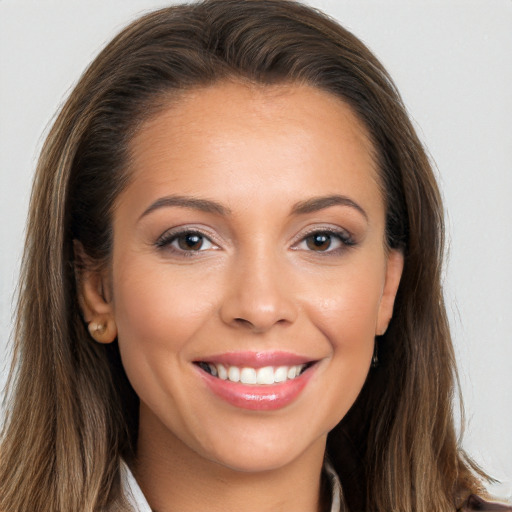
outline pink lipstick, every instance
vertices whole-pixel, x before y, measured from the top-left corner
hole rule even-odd
[[[241,408],[255,410],[274,410],[284,407],[294,401],[304,388],[310,379],[315,361],[295,354],[277,352],[237,352],[221,354],[208,357],[204,360],[195,362],[201,377],[212,392],[232,405]]]

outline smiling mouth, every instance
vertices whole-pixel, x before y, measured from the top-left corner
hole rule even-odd
[[[249,385],[271,385],[284,382],[295,379],[301,375],[315,363],[313,362],[304,364],[284,366],[267,366],[259,368],[255,368],[246,366],[230,366],[219,363],[198,362],[194,363],[205,372],[214,377],[222,380]]]

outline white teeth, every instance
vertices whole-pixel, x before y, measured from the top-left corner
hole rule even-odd
[[[297,367],[295,366],[293,366],[289,368],[287,374],[288,379],[292,379],[296,377],[297,373]]]
[[[224,365],[220,364],[219,364],[217,365],[216,366],[219,379],[226,380],[228,379],[228,374],[227,370]],[[216,365],[211,365],[214,366]]]
[[[287,380],[288,367],[282,366],[278,367],[275,371],[274,378],[274,382],[283,382]]]
[[[240,370],[238,367],[230,366],[228,372],[228,379],[233,382],[239,382],[240,380]]]
[[[227,367],[222,364],[207,363],[211,374],[223,380],[228,380],[232,382],[240,382],[247,385],[252,385],[256,384],[265,385],[271,385],[277,383],[281,383],[295,378],[300,376],[306,365],[283,366],[275,367],[269,366],[256,369],[249,367],[241,367],[231,366]]]
[[[251,368],[243,367],[240,373],[240,381],[244,384],[256,384],[257,380],[257,374],[255,368]]]
[[[270,367],[266,367],[260,368],[257,372],[257,384],[273,384],[274,382],[274,372],[273,368],[269,366]]]

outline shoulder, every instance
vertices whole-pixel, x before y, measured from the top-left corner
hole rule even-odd
[[[485,512],[488,511],[490,512],[495,511],[508,512],[512,512],[512,505],[491,501],[486,500],[476,495],[472,494],[467,499],[459,510],[460,512],[481,511]]]

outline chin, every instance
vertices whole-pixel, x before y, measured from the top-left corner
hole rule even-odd
[[[242,473],[260,473],[278,470],[287,466],[299,457],[300,453],[296,453],[296,447],[292,452],[289,448],[281,449],[275,449],[267,447],[264,451],[253,448],[245,449],[237,449],[236,453],[232,453],[220,455],[215,455],[211,460],[230,470]]]
[[[256,433],[250,429],[231,434],[227,432],[224,438],[215,442],[211,442],[201,450],[203,457],[222,466],[231,470],[246,473],[268,472],[283,468],[304,457],[308,457],[308,453],[324,454],[327,433],[316,437],[312,443],[308,443],[300,429],[295,437],[289,428],[281,431],[277,430],[273,433],[268,427],[262,425]],[[262,429],[266,429],[265,433],[262,437]]]

